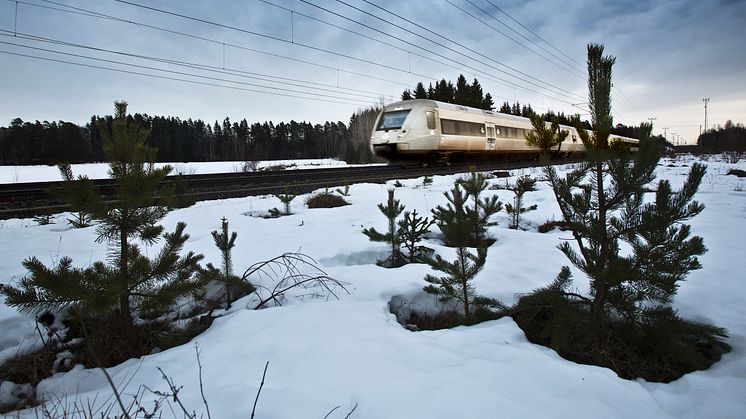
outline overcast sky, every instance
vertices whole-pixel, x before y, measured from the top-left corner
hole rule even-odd
[[[160,11],[112,0],[81,1],[75,0],[0,0],[0,122],[4,126],[17,116],[25,120],[62,120],[85,124],[93,114],[112,114],[114,99],[128,100],[131,112],[207,120],[290,121],[348,121],[354,110],[398,99],[403,89],[445,78],[454,81],[461,72],[470,80],[476,77],[498,105],[505,100],[529,103],[537,110],[587,113],[586,45],[591,42],[605,44],[606,53],[615,56],[613,105],[615,121],[634,126],[653,117],[655,130],[681,142],[694,142],[704,121],[704,98],[709,98],[708,125],[746,121],[746,1],[610,1],[388,0],[384,1],[340,0],[131,1]]]

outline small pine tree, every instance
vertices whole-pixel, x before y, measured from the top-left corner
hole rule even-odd
[[[434,220],[430,220],[426,217],[419,217],[416,210],[411,213],[404,211],[404,218],[398,222],[398,230],[402,243],[408,252],[409,259],[409,263],[413,263],[421,258],[420,256],[427,248],[417,245],[429,231],[430,226],[434,223]]]
[[[481,173],[472,172],[468,177],[457,180],[452,190],[444,193],[448,201],[446,207],[438,206],[432,211],[438,226],[444,234],[446,245],[454,247],[464,246],[471,247],[482,247],[488,244],[489,239],[486,235],[487,227],[497,224],[489,221],[490,217],[502,209],[502,204],[496,196],[483,198],[482,193],[488,189],[487,176]],[[461,229],[469,228],[470,234],[465,234]],[[466,204],[470,197],[472,202],[472,208]]]
[[[508,203],[505,207],[506,212],[512,216],[510,227],[512,229],[519,229],[521,214],[538,209],[536,204],[526,207],[523,204],[523,195],[527,192],[535,191],[537,187],[535,187],[537,180],[529,176],[531,175],[524,175],[517,179],[514,185],[507,184],[505,188],[506,189],[514,192],[513,204]]]
[[[451,190],[443,193],[448,201],[445,207],[438,205],[432,212],[436,224],[444,235],[444,241],[447,246],[456,247],[462,246],[466,247],[474,244],[475,241],[471,235],[474,230],[475,220],[471,219],[473,213],[468,212],[466,207],[468,195],[463,192],[458,181]]]
[[[336,192],[345,197],[348,197],[349,195],[349,185],[347,180],[346,178],[344,179],[343,188],[338,188],[337,187]]]
[[[91,225],[94,216],[99,215],[106,208],[102,205],[100,197],[95,188],[93,181],[86,176],[80,175],[75,179],[70,163],[64,162],[57,165],[63,179],[60,195],[68,201],[71,210],[74,214],[74,218],[68,219],[68,223],[77,228],[83,228]]]
[[[231,289],[235,282],[240,279],[233,275],[232,257],[231,253],[232,249],[235,245],[235,241],[237,237],[237,232],[232,232],[229,236],[228,227],[228,222],[226,218],[222,218],[222,228],[221,232],[216,231],[212,231],[212,235],[216,246],[221,251],[222,259],[222,272],[221,279],[224,285],[226,301],[226,309],[230,309],[232,301],[231,296]],[[212,267],[208,263],[208,269]]]
[[[202,284],[195,276],[202,256],[190,252],[183,257],[179,256],[188,235],[184,234],[185,224],[180,222],[173,233],[163,233],[163,227],[156,224],[168,211],[167,207],[158,205],[155,196],[159,186],[171,169],[167,166],[159,169],[154,168],[155,151],[144,145],[149,132],[127,116],[127,102],[115,102],[115,116],[109,127],[103,120],[98,129],[105,141],[104,150],[110,162],[109,174],[116,185],[116,197],[103,211],[94,215],[99,222],[97,242],[106,242],[111,246],[110,264],[95,262],[92,267],[83,270],[72,267],[70,258],[62,258],[56,269],[49,269],[34,257],[23,262],[30,274],[21,281],[20,288],[1,286],[0,293],[5,294],[7,304],[30,313],[43,309],[62,309],[72,306],[79,308],[81,313],[94,313],[104,316],[116,314],[123,330],[129,331],[135,328],[134,314],[152,317],[168,312],[177,300],[197,290]],[[164,246],[152,260],[143,254],[135,239],[146,245],[155,243],[161,235],[165,240]]]
[[[386,205],[379,203],[377,208],[388,218],[388,231],[385,233],[381,233],[372,228],[363,230],[363,234],[367,235],[371,241],[389,243],[391,246],[391,254],[384,265],[388,267],[394,267],[401,266],[403,260],[400,249],[400,246],[402,242],[401,237],[397,229],[397,224],[396,219],[404,210],[404,206],[400,204],[400,201],[394,198],[394,189],[388,189],[388,201]]]
[[[441,302],[448,302],[455,300],[459,302],[466,318],[470,319],[473,315],[475,306],[480,308],[493,307],[499,305],[496,300],[477,295],[475,288],[471,282],[478,273],[483,269],[486,259],[487,248],[477,248],[477,254],[473,254],[464,247],[457,247],[457,258],[452,262],[448,262],[437,254],[434,259],[427,259],[427,263],[435,270],[445,273],[445,276],[436,276],[428,274],[424,279],[429,284],[422,289],[426,292],[438,296]]]
[[[533,113],[530,118],[533,129],[526,132],[525,137],[526,145],[539,149],[541,159],[550,159],[550,152],[553,147],[558,147],[557,154],[562,143],[569,134],[569,131],[560,129],[558,119],[554,117],[552,122],[548,127],[541,115]]]
[[[571,262],[590,277],[592,290],[591,321],[597,329],[612,315],[640,322],[655,314],[659,304],[670,304],[679,282],[689,271],[701,268],[697,257],[706,251],[701,236],[690,237],[690,227],[683,222],[699,214],[704,207],[692,199],[707,169],[701,164],[693,164],[687,180],[679,191],[674,192],[668,181],[659,181],[654,200],[646,203],[644,197],[654,179],[660,151],[648,137],[653,125],[643,124],[638,154],[631,160],[626,150],[610,147],[608,140],[612,125],[611,106],[611,70],[616,58],[603,55],[603,46],[591,43],[588,47],[589,95],[594,132],[577,130],[589,153],[589,161],[562,179],[553,166],[545,166],[545,174],[554,191],[565,223],[573,233],[575,248],[565,241],[559,247]],[[622,253],[621,242],[626,242],[631,250],[627,255]]]
[[[290,205],[291,201],[298,195],[293,195],[289,194],[287,185],[286,187],[285,185],[283,193],[274,195],[284,204],[284,211],[281,215],[291,215]],[[279,215],[279,211],[275,212]]]

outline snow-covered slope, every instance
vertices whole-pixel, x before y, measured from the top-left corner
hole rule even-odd
[[[392,296],[418,297],[430,268],[419,263],[396,269],[379,268],[374,261],[386,253],[386,245],[371,243],[360,231],[366,226],[384,230],[386,221],[375,205],[386,200],[387,185],[363,184],[350,186],[350,206],[332,209],[306,209],[303,196],[291,202],[294,215],[273,219],[254,217],[281,203],[272,196],[210,201],[170,213],[162,223],[171,231],[178,221],[185,221],[190,238],[186,249],[204,253],[206,262],[220,263],[210,232],[220,228],[220,217],[226,217],[238,235],[233,255],[237,273],[253,263],[289,251],[299,250],[315,258],[329,275],[348,284],[349,293],[336,300],[291,298],[287,305],[258,311],[247,310],[244,299],[192,343],[124,363],[108,370],[128,398],[142,386],[166,391],[159,367],[183,387],[179,395],[186,407],[205,413],[199,389],[195,342],[201,352],[205,393],[213,418],[248,417],[267,360],[270,364],[256,411],[259,418],[321,418],[337,406],[329,418],[343,418],[355,407],[354,418],[629,418],[743,418],[746,414],[746,290],[742,273],[746,272],[746,182],[725,174],[729,168],[746,168],[746,164],[731,165],[712,160],[696,199],[706,205],[705,211],[691,222],[694,234],[702,235],[709,250],[701,259],[704,269],[692,273],[680,288],[675,304],[681,315],[729,328],[733,350],[707,371],[695,372],[669,384],[622,380],[609,370],[567,362],[548,349],[531,344],[509,317],[475,326],[428,332],[409,332],[400,326],[387,306]],[[486,268],[474,282],[479,292],[512,304],[520,294],[549,283],[567,261],[555,245],[569,236],[564,232],[537,233],[534,226],[559,215],[553,196],[544,183],[537,192],[526,194],[526,204],[538,203],[538,210],[527,214],[530,231],[510,231],[505,213],[496,217],[500,224],[489,231],[498,240],[489,250]],[[48,264],[69,255],[78,267],[106,257],[106,247],[94,243],[95,229],[69,229],[60,215],[55,225],[39,226],[29,220],[0,221],[0,280],[7,282],[24,274],[20,261],[34,254]],[[74,371],[45,380],[39,385],[40,395],[112,403],[111,392],[101,372],[77,367]],[[451,188],[454,177],[435,177],[433,185],[422,187],[422,179],[403,181],[395,196],[409,209],[424,214],[445,200],[442,192]],[[0,305],[0,357],[6,357],[34,341],[33,321]],[[660,179],[670,179],[675,188],[682,183],[693,158],[686,157],[663,161],[658,170]],[[452,251],[433,239],[427,245],[452,258]],[[573,271],[579,292],[588,291],[581,273]],[[511,191],[489,191],[508,202]],[[540,171],[513,171],[514,176]],[[145,403],[154,397],[146,393]]]

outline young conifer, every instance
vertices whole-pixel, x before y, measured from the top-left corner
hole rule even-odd
[[[458,179],[452,190],[444,193],[448,201],[445,207],[439,206],[432,210],[436,223],[444,235],[446,245],[453,247],[463,246],[468,247],[482,247],[489,244],[489,240],[486,234],[487,227],[497,224],[489,221],[490,217],[502,209],[502,204],[496,196],[491,197],[482,197],[482,193],[489,187],[485,174],[472,172],[469,177]],[[467,206],[470,198],[472,202],[472,207]]]
[[[363,230],[363,234],[369,237],[370,241],[390,243],[391,247],[391,253],[388,259],[384,262],[384,266],[391,267],[401,266],[403,261],[400,249],[402,241],[401,237],[397,228],[397,218],[404,210],[404,206],[400,204],[400,201],[394,198],[394,189],[388,189],[388,201],[386,205],[379,203],[378,208],[388,218],[388,231],[382,234],[373,228]]]
[[[526,145],[536,148],[540,150],[540,158],[548,160],[550,157],[550,152],[552,148],[557,147],[557,153],[565,138],[569,135],[569,131],[560,129],[558,119],[555,117],[549,127],[540,115],[535,113],[530,116],[532,126],[532,130],[528,131],[525,136]]]
[[[231,288],[233,284],[238,278],[233,275],[232,257],[231,253],[232,249],[235,245],[235,241],[237,237],[237,232],[232,232],[229,236],[228,227],[228,222],[226,218],[222,218],[222,227],[221,232],[216,231],[212,231],[212,235],[216,246],[220,249],[222,257],[222,273],[221,278],[225,288],[226,305],[226,309],[230,309],[232,300],[231,299]]]
[[[426,217],[419,217],[416,210],[411,213],[405,210],[403,219],[398,222],[398,230],[403,246],[408,250],[408,259],[409,263],[413,263],[420,259],[420,257],[427,248],[417,245],[429,231],[430,226],[434,223],[434,220],[430,220]]]
[[[73,306],[79,308],[78,312],[98,316],[100,320],[114,313],[124,330],[132,330],[135,324],[133,315],[159,316],[169,310],[177,300],[196,290],[201,284],[194,275],[202,256],[190,252],[184,257],[179,256],[188,235],[184,234],[185,223],[178,223],[174,232],[163,234],[163,227],[156,223],[168,212],[168,208],[157,203],[155,197],[160,183],[170,171],[170,166],[158,169],[154,166],[155,151],[144,145],[149,132],[127,116],[127,102],[115,102],[115,116],[108,127],[103,120],[97,128],[104,139],[104,149],[110,162],[109,174],[115,185],[115,196],[103,210],[94,215],[99,224],[97,242],[107,242],[111,248],[109,264],[97,261],[87,269],[73,268],[70,258],[62,258],[56,269],[49,269],[34,257],[23,262],[31,274],[22,280],[19,288],[4,285],[0,290],[6,297],[6,303],[29,313],[44,309],[62,309]],[[155,243],[161,235],[165,240],[164,246],[152,260],[143,254],[136,241],[148,245]]]
[[[283,192],[275,195],[284,205],[284,211],[281,215],[291,215],[290,205],[291,201],[297,196],[289,193],[287,185],[285,186]]]
[[[101,202],[100,197],[95,188],[93,181],[86,176],[80,175],[75,179],[70,163],[64,162],[58,165],[63,181],[61,194],[63,198],[67,200],[75,217],[67,220],[74,228],[82,228],[90,226],[93,220],[94,216],[99,215],[105,208]]]
[[[468,216],[472,221],[473,227],[474,246],[479,247],[486,246],[486,233],[487,227],[496,225],[495,221],[490,223],[489,218],[493,215],[502,210],[503,204],[499,201],[497,196],[487,197],[482,197],[482,193],[488,189],[489,185],[485,174],[472,171],[468,177],[462,178],[459,182],[472,201],[472,208],[466,208]]]
[[[535,191],[535,187],[537,180],[530,177],[530,175],[525,175],[520,177],[519,177],[513,185],[507,184],[506,189],[514,192],[514,196],[513,203],[506,204],[505,208],[506,212],[512,216],[510,227],[512,229],[519,229],[521,214],[538,209],[536,204],[527,207],[523,205],[523,196],[526,192]]]
[[[453,262],[449,262],[437,254],[434,259],[429,259],[428,263],[433,269],[443,272],[446,276],[437,276],[429,274],[424,279],[429,284],[422,289],[428,293],[437,295],[442,302],[458,301],[465,317],[468,319],[472,316],[475,305],[481,307],[497,305],[495,300],[478,296],[474,287],[471,282],[478,273],[483,269],[486,259],[487,248],[478,248],[476,256],[464,247],[457,247],[457,257]]]
[[[697,257],[706,251],[701,236],[690,237],[690,227],[683,222],[700,213],[704,207],[693,199],[706,170],[702,164],[693,164],[687,180],[679,191],[673,191],[668,181],[660,181],[656,187],[650,185],[655,178],[655,169],[660,156],[659,150],[648,137],[653,125],[643,124],[638,153],[632,158],[624,149],[611,147],[608,140],[612,125],[611,106],[611,70],[616,58],[603,55],[603,45],[588,45],[589,99],[594,132],[577,129],[588,151],[588,161],[562,178],[552,166],[544,167],[545,175],[553,189],[565,223],[573,233],[574,246],[565,241],[559,247],[572,263],[591,279],[592,297],[590,304],[591,323],[599,330],[608,318],[621,317],[634,322],[646,322],[659,313],[662,305],[670,303],[680,281],[692,270],[701,268]],[[644,196],[651,189],[656,190],[654,199],[645,201]]]

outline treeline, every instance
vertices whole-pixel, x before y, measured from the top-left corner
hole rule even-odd
[[[373,157],[369,150],[368,141],[373,124],[380,109],[370,108],[354,113],[347,124],[340,121],[315,124],[294,121],[275,123],[270,121],[249,124],[245,118],[238,122],[231,122],[229,118],[210,124],[203,121],[141,114],[127,115],[128,119],[150,130],[146,145],[157,148],[156,162],[167,162],[292,159],[305,158],[337,158],[356,163],[366,163],[372,161]],[[94,115],[84,127],[68,122],[25,122],[18,118],[14,119],[8,127],[0,127],[0,164],[7,165],[40,164],[55,164],[62,161],[73,163],[96,162],[105,160],[100,126],[111,127],[112,116],[99,117]]]
[[[401,100],[422,99],[428,99],[488,110],[491,110],[494,105],[492,97],[489,93],[484,94],[481,86],[476,77],[470,85],[465,78],[461,73],[458,78],[455,85],[450,81],[443,79],[434,85],[431,82],[426,90],[424,84],[420,81],[413,92],[407,89],[401,95]]]
[[[740,123],[735,124],[729,119],[724,126],[719,126],[715,129],[707,131],[699,136],[697,144],[701,152],[710,152],[715,153],[727,151],[731,151],[746,152],[746,127]]]

